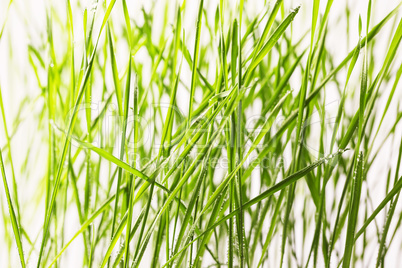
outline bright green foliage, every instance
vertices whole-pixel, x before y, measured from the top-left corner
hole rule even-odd
[[[361,267],[387,267],[399,258],[402,218],[402,206],[398,203],[402,186],[401,80],[402,70],[401,50],[402,28],[400,1],[378,9],[381,1],[327,1],[313,0],[297,7],[292,1],[272,0],[120,1],[40,0],[35,8],[41,12],[29,12],[22,1],[3,1],[0,6],[0,103],[2,122],[0,132],[0,168],[2,177],[0,238],[0,267]],[[19,36],[14,27],[22,27],[26,34]]]

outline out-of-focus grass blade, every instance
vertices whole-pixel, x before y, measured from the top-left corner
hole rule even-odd
[[[69,241],[57,255],[48,267],[50,268],[51,267],[55,264],[57,260],[73,241],[83,232],[84,232],[101,213],[108,208],[111,203],[115,198],[116,195],[114,194],[105,201],[99,208],[99,209],[95,210],[92,214],[81,226],[81,227],[74,235]],[[117,191],[122,191],[126,189],[126,185],[122,185],[120,189]]]

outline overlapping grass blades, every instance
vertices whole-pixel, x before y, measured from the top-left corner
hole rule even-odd
[[[298,6],[282,0],[262,1],[259,9],[252,8],[259,1],[152,1],[146,4],[135,1],[95,1],[90,6],[81,1],[56,2],[44,0],[44,27],[39,26],[40,35],[30,25],[30,14],[21,22],[31,38],[22,54],[11,33],[10,16],[20,16],[25,11],[18,0],[5,3],[0,35],[0,48],[9,58],[0,64],[11,70],[1,74],[0,105],[3,121],[0,139],[0,164],[4,188],[1,206],[5,253],[10,266],[64,267],[71,264],[80,267],[350,267],[361,265],[385,267],[393,261],[402,222],[400,201],[402,144],[400,127],[402,118],[400,91],[402,22],[399,2],[386,7],[387,13],[379,15],[376,8],[382,3],[367,0],[361,10],[353,10],[354,5],[333,1],[315,1]],[[16,53],[26,56],[27,65],[15,68]],[[12,87],[21,83],[29,88],[29,92]],[[363,253],[366,249],[377,253],[371,258]],[[35,124],[34,132],[25,123]],[[335,109],[328,108],[335,99]],[[20,143],[21,132],[27,133]]]

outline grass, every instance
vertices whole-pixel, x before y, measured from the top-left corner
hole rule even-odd
[[[142,3],[134,1],[96,1],[90,4],[79,1],[54,2],[45,0],[36,7],[43,15],[33,24],[33,17],[19,0],[1,3],[0,50],[5,60],[0,63],[0,104],[3,123],[0,138],[0,164],[3,181],[1,200],[1,260],[5,267],[338,267],[387,267],[400,261],[402,207],[398,202],[402,187],[401,166],[402,155],[400,78],[402,73],[400,45],[402,37],[401,4],[381,6],[379,1],[368,0],[358,4],[339,1],[313,1],[300,5],[285,1],[235,1],[161,1]],[[24,30],[18,35],[12,27],[20,27]]]

